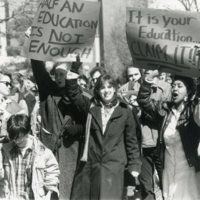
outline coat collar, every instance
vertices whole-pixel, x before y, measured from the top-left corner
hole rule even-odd
[[[34,136],[30,135],[30,136],[33,140],[33,149],[32,149],[34,153],[35,154],[40,155],[38,154],[43,154],[43,151],[40,151],[45,149],[45,147],[39,140],[39,139]],[[12,142],[8,142],[10,143],[7,143],[3,145],[3,149],[7,156],[10,157],[10,154],[13,148],[14,148],[14,143]]]
[[[189,122],[190,117],[193,116],[192,113],[192,109],[193,107],[192,102],[190,102],[186,105],[185,106],[185,107],[181,113],[177,124],[177,127],[181,126],[181,125],[186,123]],[[164,104],[164,109],[167,110],[168,114],[171,112],[173,105],[170,101],[169,103]]]
[[[102,129],[102,125],[101,112],[101,106],[99,105],[97,106],[95,106],[90,109],[90,113],[92,114],[92,118],[96,121],[100,128]]]
[[[97,105],[95,106],[91,108],[90,107],[90,112],[92,115],[92,117],[97,123],[101,129],[102,131],[102,123],[101,108],[103,108],[99,105]],[[118,106],[122,103],[119,102],[119,103],[114,110],[110,118],[110,121],[114,120],[115,118],[119,118],[122,114],[122,110],[121,106]]]

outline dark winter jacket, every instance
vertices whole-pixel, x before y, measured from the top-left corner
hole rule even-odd
[[[153,126],[159,130],[159,134],[157,146],[163,163],[164,168],[164,156],[165,146],[163,136],[165,130],[169,123],[170,119],[172,104],[170,103],[165,103],[153,100],[150,97],[151,89],[151,85],[145,82],[144,82],[140,89],[138,96],[138,102],[141,107],[145,113],[146,117]],[[197,150],[200,139],[200,128],[195,122],[193,117],[194,103],[192,102],[188,102],[181,114],[176,128],[179,132],[186,158],[188,162],[189,166],[194,166],[198,172],[200,169],[200,160],[197,154]]]
[[[140,172],[140,156],[136,134],[135,123],[131,109],[125,104],[120,102],[112,114],[108,122],[105,132],[103,134],[102,129],[101,106],[93,102],[95,106],[90,107],[92,101],[83,96],[78,88],[76,80],[70,80],[68,83],[68,93],[69,97],[79,110],[80,115],[84,116],[85,120],[89,111],[92,116],[89,145],[88,158],[87,163],[80,165],[77,171],[75,178],[72,196],[72,199],[122,199],[124,168],[128,162],[129,171],[135,171]]]
[[[61,144],[61,136],[65,130],[70,126],[74,125],[77,123],[82,123],[81,121],[83,120],[80,116],[76,114],[76,107],[72,104],[67,96],[67,92],[65,88],[61,89],[57,87],[57,84],[53,81],[48,73],[45,68],[44,62],[35,60],[31,60],[32,68],[35,79],[38,86],[40,101],[40,112],[42,121],[41,124],[41,139],[44,144],[53,151],[57,151]]]

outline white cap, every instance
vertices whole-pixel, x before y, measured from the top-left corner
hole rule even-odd
[[[70,65],[67,63],[61,63],[63,64],[59,64],[56,68],[55,70],[60,69],[65,71],[69,71],[70,69]]]

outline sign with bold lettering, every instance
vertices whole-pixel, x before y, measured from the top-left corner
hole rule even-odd
[[[200,64],[199,60],[200,40],[200,14],[196,12],[190,12],[166,10],[148,9],[141,9],[127,8],[127,21],[126,25],[127,39],[130,51],[132,56],[133,62],[136,67],[148,69],[160,69],[160,71],[171,72],[169,73],[193,77],[200,76]]]
[[[100,4],[97,2],[88,2],[77,0],[42,0],[39,4],[38,10],[34,19],[29,40],[25,41],[24,48],[24,52],[27,57],[34,59],[46,61],[74,61],[76,57],[78,53],[82,61],[88,61],[91,57],[93,46],[96,30],[98,23]]]

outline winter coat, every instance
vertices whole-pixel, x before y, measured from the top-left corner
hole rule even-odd
[[[102,131],[102,127],[101,106],[93,102],[94,106],[90,107],[91,101],[82,95],[77,85],[76,80],[70,80],[68,83],[68,94],[72,102],[76,105],[79,110],[80,115],[87,117],[88,112],[91,113],[92,117],[91,123],[88,156],[88,162],[80,164],[75,176],[72,194],[72,199],[86,200],[93,199],[122,199],[124,176],[124,170],[127,163],[128,165],[129,171],[135,171],[139,172],[141,163],[139,150],[135,127],[135,122],[130,108],[125,104],[120,102],[118,106],[116,107],[109,120],[104,133]]]
[[[37,200],[42,200],[45,198],[46,192],[44,192],[50,190],[55,192],[58,194],[59,173],[59,167],[57,162],[56,159],[51,151],[47,148],[36,138],[32,136],[33,140],[33,157],[32,178],[32,182],[31,187],[34,195],[34,199]],[[4,187],[0,189],[0,199],[2,199],[5,194],[5,199],[10,200],[17,199],[15,191],[15,184],[16,181],[14,165],[13,160],[12,162],[10,151],[14,146],[13,142],[11,142],[3,145],[2,151],[4,167],[3,178],[2,176],[0,182],[4,181],[2,182],[4,183],[0,185]],[[11,189],[11,185],[14,189],[12,192]]]
[[[151,89],[151,85],[145,82],[141,87],[139,93],[138,98],[138,102],[149,121],[153,126],[157,127],[159,131],[157,146],[160,156],[162,163],[163,168],[164,166],[164,155],[165,147],[163,135],[170,121],[172,104],[169,101],[169,103],[152,100],[150,97]],[[194,102],[188,102],[184,109],[181,113],[176,129],[178,130],[182,142],[185,155],[189,166],[194,166],[197,172],[200,170],[200,160],[197,153],[197,149],[199,144],[200,138],[200,127],[195,123],[193,115],[194,107],[195,107]]]
[[[40,101],[40,107],[41,121],[42,119],[41,126],[41,139],[44,144],[54,152],[60,147],[61,143],[61,136],[64,130],[68,126],[75,125],[75,121],[77,123],[82,120],[80,116],[76,115],[76,108],[71,103],[67,95],[65,88],[62,89],[58,88],[56,83],[51,78],[48,72],[46,70],[43,61],[31,60],[32,64],[32,68],[35,79],[38,86]]]

